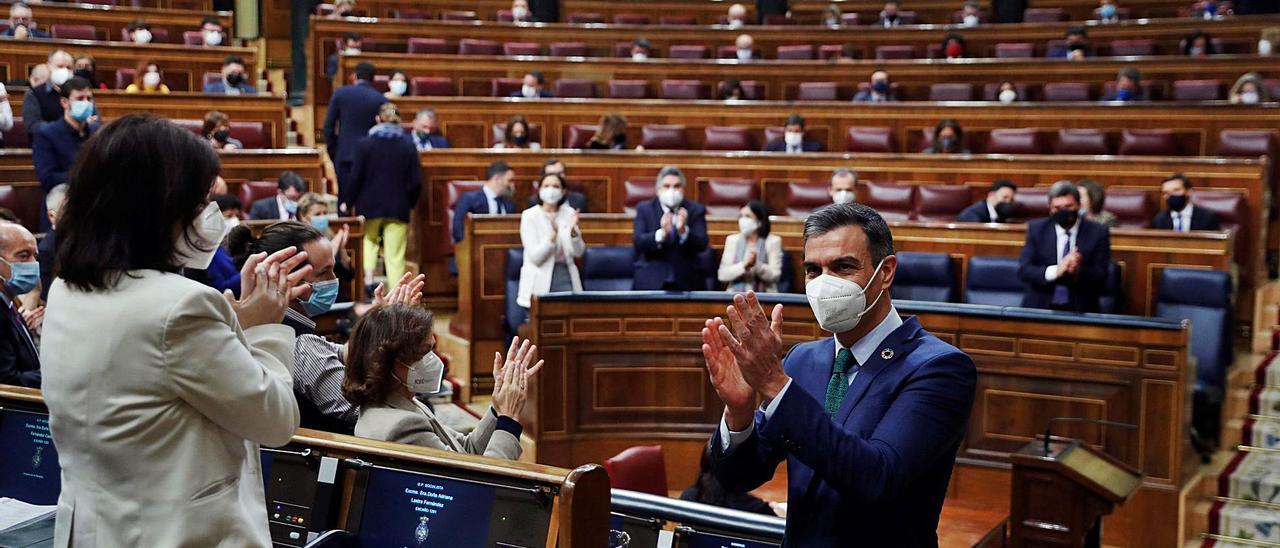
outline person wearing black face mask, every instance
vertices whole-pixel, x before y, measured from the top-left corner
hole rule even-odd
[[[943,119],[935,126],[934,139],[931,145],[923,150],[922,153],[929,154],[969,154],[969,150],[965,148],[963,130],[957,121],[953,119]]]
[[[245,62],[239,55],[229,55],[224,60],[222,71],[222,80],[205,84],[203,91],[207,93],[214,93],[231,95],[250,94],[257,94],[256,88],[248,83],[245,74],[246,67]]]
[[[1152,219],[1152,228],[1187,232],[1193,230],[1221,230],[1220,222],[1215,212],[1201,208],[1195,208],[1191,202],[1192,190],[1191,179],[1180,173],[1175,173],[1162,180],[1161,188],[1166,207]]]
[[[92,88],[105,90],[109,89],[106,84],[97,80],[96,75],[96,62],[91,56],[85,55],[81,55],[75,59],[74,64],[73,76],[81,77],[90,82]]]
[[[859,91],[853,98],[853,102],[889,102],[897,100],[896,96],[892,89],[888,72],[881,69],[872,73],[869,88]]]
[[[1019,261],[1019,277],[1026,286],[1022,302],[1023,307],[1080,312],[1098,312],[1100,308],[1099,295],[1104,287],[1110,262],[1109,229],[1104,225],[1082,218],[1080,214],[1081,201],[1079,188],[1069,181],[1059,181],[1050,188],[1050,218],[1033,220],[1027,225],[1025,241]]]
[[[1018,188],[1013,182],[1004,179],[995,181],[990,187],[986,199],[975,203],[963,210],[956,219],[961,222],[998,223],[1006,223],[1011,216],[1014,204],[1013,200]]]

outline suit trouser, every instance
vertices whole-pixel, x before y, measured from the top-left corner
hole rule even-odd
[[[388,288],[392,287],[399,282],[406,270],[405,257],[407,243],[408,223],[396,219],[386,218],[366,219],[363,239],[364,267],[366,273],[375,270],[380,248],[383,252]]]
[[[338,161],[334,159],[334,169],[337,180],[340,200],[344,198],[353,201],[355,197],[345,196],[343,190],[343,185],[350,183],[350,171],[353,165],[353,161]],[[348,206],[355,206],[351,202]]]

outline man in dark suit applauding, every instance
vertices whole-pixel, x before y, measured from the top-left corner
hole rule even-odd
[[[1050,187],[1050,218],[1031,221],[1026,227],[1026,237],[1019,264],[1019,277],[1028,286],[1021,305],[1025,307],[1084,312],[1098,312],[1100,308],[1099,296],[1104,288],[1110,263],[1109,229],[1104,225],[1083,218],[1080,214],[1080,196],[1078,187],[1069,181],[1059,181]]]
[[[514,170],[503,161],[495,161],[488,166],[485,173],[486,181],[482,189],[468,192],[461,195],[455,205],[452,227],[452,237],[455,244],[464,238],[464,222],[467,214],[515,214],[520,212],[511,198],[514,192]]]
[[[28,323],[33,323],[43,318],[43,308],[36,309],[34,318],[29,321],[30,311],[25,315],[18,297],[33,290],[40,283],[40,271],[37,259],[37,242],[31,233],[21,225],[0,220],[0,384],[41,388],[41,375],[38,349]]]
[[[374,65],[363,61],[355,67],[355,83],[340,88],[335,91],[329,104],[323,128],[328,154],[335,167],[335,172],[339,185],[346,184],[353,161],[357,142],[364,138],[369,130],[375,123],[380,106],[388,100],[371,85],[376,71]]]
[[[674,166],[665,166],[658,173],[656,183],[657,197],[640,203],[636,208],[634,224],[635,271],[633,286],[635,290],[705,290],[704,274],[699,272],[697,256],[708,247],[705,206],[684,198],[686,179],[681,170]]]
[[[780,140],[775,140],[768,143],[764,151],[771,152],[785,152],[791,154],[796,154],[806,152],[820,152],[824,150],[823,144],[806,138],[805,129],[805,119],[798,114],[792,114],[786,120],[784,126],[784,138]]]
[[[1006,222],[1011,215],[1014,204],[1013,200],[1017,190],[1017,186],[1013,182],[1001,179],[994,182],[990,187],[985,200],[977,202],[963,210],[958,216],[957,221],[963,222],[998,223]]]
[[[890,228],[872,208],[856,204],[836,204],[819,209],[805,220],[804,237],[805,290],[818,324],[835,337],[796,345],[781,359],[782,305],[776,305],[767,317],[753,292],[736,296],[726,311],[729,321],[718,318],[706,321],[702,348],[713,386],[726,406],[722,422],[709,443],[714,473],[729,492],[746,492],[768,481],[781,461],[787,462],[789,508],[784,546],[886,546],[937,547],[937,524],[955,459],[975,396],[976,367],[968,356],[924,330],[916,317],[901,318],[889,296],[897,268]]]
[[[1175,173],[1164,179],[1161,186],[1166,208],[1157,214],[1152,221],[1152,228],[1187,232],[1193,230],[1221,230],[1220,222],[1215,212],[1202,208],[1197,208],[1190,202],[1193,193],[1191,179],[1180,173]]]

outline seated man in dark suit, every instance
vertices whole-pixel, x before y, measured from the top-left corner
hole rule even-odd
[[[544,161],[539,179],[539,182],[549,174],[557,174],[567,181],[567,169],[563,161],[558,158],[549,158]],[[587,213],[587,201],[585,195],[581,192],[569,190],[566,192],[564,204],[568,205],[580,213]],[[526,208],[531,207],[540,203],[538,196],[534,195],[528,198],[526,202]]]
[[[224,60],[221,80],[204,85],[203,92],[210,93],[231,95],[252,94],[258,93],[256,88],[248,83],[248,78],[245,73],[245,61],[238,55],[229,55]]]
[[[449,143],[446,137],[438,132],[437,115],[433,108],[422,108],[415,114],[412,139],[418,151],[449,148]]]
[[[284,171],[278,179],[278,191],[276,195],[268,198],[259,199],[252,204],[249,217],[252,220],[282,220],[295,219],[297,215],[297,203],[301,196],[307,192],[307,185],[300,175],[291,171]]]
[[[41,375],[38,349],[23,313],[18,297],[32,291],[40,281],[40,271],[37,259],[37,243],[33,235],[22,225],[0,220],[0,384],[39,388],[41,383]],[[41,308],[35,314],[41,314]]]
[[[521,91],[512,92],[508,97],[517,98],[550,98],[554,95],[545,89],[545,77],[540,71],[530,71],[524,75]]]
[[[994,182],[989,188],[986,199],[975,203],[961,211],[957,218],[959,222],[1001,223],[1008,221],[1014,205],[1013,200],[1017,190],[1017,186],[1013,182],[1001,179]]]
[[[824,146],[816,141],[806,139],[805,128],[805,120],[800,114],[792,114],[786,120],[784,127],[784,138],[780,140],[775,140],[768,143],[764,151],[771,152],[784,152],[791,154],[806,152],[820,152],[824,150]]]
[[[504,161],[495,161],[488,166],[485,173],[486,181],[482,189],[465,193],[460,196],[455,204],[452,228],[452,239],[455,244],[464,239],[464,222],[467,214],[516,214],[520,213],[512,199],[514,192],[514,170]]]
[[[1099,296],[1104,288],[1111,259],[1109,236],[1109,230],[1106,226],[1083,218],[1080,214],[1080,197],[1078,187],[1069,181],[1059,181],[1050,188],[1050,218],[1032,220],[1026,227],[1026,237],[1019,263],[1019,278],[1028,286],[1022,302],[1023,307],[1083,312],[1098,312],[1100,308]]]
[[[1187,232],[1191,230],[1221,230],[1220,222],[1215,212],[1202,208],[1196,208],[1191,202],[1193,192],[1191,179],[1180,173],[1175,173],[1164,179],[1161,186],[1166,208],[1157,214],[1152,221],[1152,228]]]
[[[637,290],[705,290],[705,274],[699,272],[698,255],[708,247],[705,206],[684,198],[686,179],[681,170],[674,166],[666,166],[661,169],[656,178],[656,198],[639,203],[636,207],[634,226],[635,271],[633,287]]]
[[[89,139],[98,127],[96,111],[93,100],[93,90],[89,81],[80,77],[72,77],[59,88],[62,113],[57,121],[41,124],[34,137],[32,144],[32,160],[41,189],[46,193],[56,186],[65,183],[68,175],[84,142]],[[41,230],[50,230],[47,215],[42,211]],[[46,205],[41,201],[41,209]]]

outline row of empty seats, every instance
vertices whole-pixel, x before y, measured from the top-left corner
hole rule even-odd
[[[370,36],[361,40],[361,51],[437,54],[578,57],[591,57],[591,51],[585,42],[556,42],[545,45],[535,42],[501,42],[493,40],[464,38],[454,42],[441,38],[414,37],[404,42],[379,42]],[[868,52],[847,44],[797,44],[777,46],[771,57],[782,60],[822,60],[843,57],[855,59],[869,57],[879,60],[926,59],[942,59],[946,57],[941,43],[933,43],[921,48],[915,44],[880,45]],[[1042,47],[1030,42],[998,43],[982,51],[969,51],[966,56],[1017,59],[1059,55],[1067,49],[1065,39],[1047,41]],[[1163,48],[1153,39],[1125,39],[1094,46],[1093,53],[1099,56],[1128,56],[1181,55],[1182,44],[1175,48]],[[675,44],[668,47],[664,55],[655,47],[650,48],[650,57],[664,56],[671,59],[736,59],[737,47],[731,44],[711,48],[701,44]],[[632,42],[616,42],[613,48],[613,57],[630,58],[632,49]],[[1216,53],[1234,53],[1232,46],[1216,38],[1212,40]],[[335,40],[336,51],[344,50],[345,40],[341,38]],[[762,57],[762,52],[756,49],[755,57]],[[1244,48],[1237,53],[1252,53]]]

